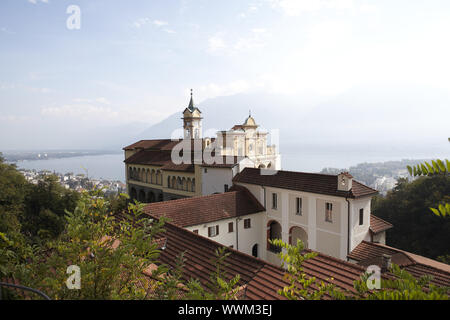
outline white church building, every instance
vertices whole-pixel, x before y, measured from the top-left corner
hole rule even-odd
[[[294,245],[299,238],[306,248],[346,260],[353,249],[363,241],[385,243],[385,233],[392,225],[370,214],[371,200],[377,191],[353,179],[350,174],[345,172],[335,175],[287,171],[281,170],[281,159],[276,146],[267,144],[267,132],[259,131],[255,120],[250,114],[241,125],[236,125],[229,130],[217,132],[217,136],[204,138],[202,134],[202,112],[193,104],[192,92],[188,107],[182,113],[184,140],[143,140],[124,148],[128,190],[131,197],[148,203],[145,208],[146,213],[156,218],[165,216],[177,225],[227,246],[273,263],[280,263],[277,254],[280,250],[269,243],[269,239],[280,239]],[[201,147],[189,151],[188,163],[174,162],[174,154],[179,154],[180,144],[196,145]]]

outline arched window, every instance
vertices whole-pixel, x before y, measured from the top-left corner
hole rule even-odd
[[[281,225],[276,221],[272,220],[268,222],[267,227],[267,250],[271,251],[275,253],[279,253],[281,250],[281,248],[270,243],[269,240],[280,239],[282,238],[282,232]]]
[[[151,182],[152,184],[156,184],[156,178],[155,171],[153,168],[151,171]]]
[[[177,187],[176,182],[177,184],[176,179],[176,177],[174,176],[172,177],[171,188],[176,189]]]
[[[135,188],[133,186],[130,190],[130,196],[131,200],[137,200],[137,192]]]
[[[182,179],[182,190],[187,191],[187,184],[186,179],[184,176]]]
[[[187,181],[187,191],[191,192],[193,191],[192,186],[192,182],[191,178],[188,178]]]
[[[162,183],[162,174],[160,170],[157,170],[156,173],[156,183],[159,185],[163,184]]]
[[[150,203],[155,202],[155,197],[154,193],[150,191],[149,193],[148,191],[147,198],[147,202]]]
[[[257,257],[258,257],[258,244],[254,244],[252,248],[252,256]]]
[[[196,178],[192,179],[192,192],[195,192],[195,179]]]
[[[180,177],[177,177],[177,185],[176,189],[177,189],[181,190],[182,188],[182,181]]]
[[[171,188],[171,178],[169,175],[167,178],[167,187],[170,188]]]
[[[140,190],[139,193],[138,201],[143,202],[147,201],[146,200],[146,196],[144,190]]]
[[[308,235],[306,231],[302,228],[297,226],[294,226],[290,228],[289,235],[289,244],[296,246],[297,242],[298,239],[302,241],[304,245],[304,248],[307,249],[308,247]]]

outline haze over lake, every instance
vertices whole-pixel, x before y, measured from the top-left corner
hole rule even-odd
[[[343,151],[339,152],[335,150],[305,150],[303,151],[281,153],[282,169],[294,171],[315,172],[320,172],[324,167],[346,168],[364,162],[377,162],[392,161],[406,159],[417,159],[430,158],[430,154],[415,152],[406,153],[394,150],[389,154],[380,154],[376,150],[370,151],[369,150]],[[89,177],[98,179],[117,180],[125,182],[124,154],[120,153],[116,154],[81,156],[57,159],[41,160],[21,161],[17,162],[17,167],[25,169],[48,170],[63,173],[72,172],[75,174],[89,174]],[[432,153],[431,157],[442,157],[444,153]]]

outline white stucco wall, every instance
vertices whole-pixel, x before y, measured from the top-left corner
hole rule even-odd
[[[233,248],[250,255],[252,254],[252,249],[255,244],[258,244],[258,257],[261,257],[261,252],[266,249],[265,244],[265,234],[261,235],[261,229],[263,228],[264,212],[252,214],[239,217],[237,223],[238,227],[236,230],[236,218],[226,219],[199,225],[185,227],[191,231],[198,230],[198,234],[220,243],[228,247],[233,245]],[[212,237],[208,237],[208,227],[214,226],[219,225],[219,235]],[[251,219],[251,226],[248,230],[244,228],[244,219],[248,218]],[[228,232],[228,225],[231,221],[233,224],[233,232]],[[238,243],[237,245],[236,233],[238,236]]]
[[[201,167],[202,183],[202,195],[208,195],[216,193],[224,193],[224,185],[227,184],[229,188],[232,186],[233,171],[232,168],[225,168],[205,167]]]
[[[278,188],[266,187],[244,183],[237,183],[244,186],[264,205],[266,200],[266,213],[261,233],[267,238],[267,225],[269,221],[274,220],[281,224],[282,230],[282,237],[283,241],[288,242],[290,229],[295,226],[302,228],[306,232],[308,239],[308,248],[312,250],[316,250],[340,259],[347,260],[348,218],[348,211],[347,202],[345,198]],[[370,224],[370,207],[371,197],[356,200],[350,199],[350,223],[351,229],[350,236],[351,250],[355,247],[363,240],[370,240],[369,228]],[[333,222],[325,222],[325,203],[330,201],[333,205]],[[297,197],[302,198],[302,216],[295,215],[296,208],[295,198]],[[271,252],[266,252],[263,258],[271,262],[279,262]],[[278,204],[277,209],[272,209],[272,193],[276,193],[278,198]],[[364,208],[364,223],[361,227],[359,224],[359,209]],[[267,239],[263,241],[265,249]],[[379,236],[381,241],[383,236]],[[264,198],[264,188],[265,190],[265,199]]]
[[[370,225],[370,216],[371,198],[370,197],[354,200],[350,200],[351,204],[351,239],[350,252],[360,243],[364,240],[370,240],[370,235],[369,231]],[[363,225],[359,225],[359,213],[360,209],[364,209],[363,221]]]

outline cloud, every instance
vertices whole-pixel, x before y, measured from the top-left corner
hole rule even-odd
[[[46,107],[41,109],[41,115],[50,117],[71,118],[71,119],[76,118],[83,120],[99,121],[97,119],[109,119],[118,117],[118,112],[113,110],[109,107],[98,106],[90,104],[67,104],[60,107]]]
[[[215,35],[213,36],[211,36],[208,40],[208,51],[211,52],[216,52],[223,49],[227,48],[227,46],[221,36]]]
[[[272,7],[280,9],[287,15],[292,16],[297,16],[303,13],[319,11],[319,10],[330,9],[340,10],[349,9],[354,9],[355,5],[353,0],[270,0]]]
[[[167,23],[169,22],[159,20],[154,20],[153,23],[155,25],[158,27],[164,26],[169,24]]]
[[[136,28],[141,28],[141,27],[146,25],[151,24],[157,27],[158,28],[169,25],[169,23],[165,21],[159,20],[153,20],[153,22],[150,18],[146,17],[144,18],[140,18],[133,22],[133,26]]]
[[[226,83],[216,83],[212,82],[207,84],[198,85],[194,87],[196,88],[194,94],[196,98],[196,101],[202,101],[207,99],[214,98],[220,96],[225,96],[232,95],[248,91],[253,89],[257,87],[258,85],[249,81],[241,79],[237,79]],[[186,96],[190,93],[190,89],[185,89],[185,94]]]
[[[237,36],[233,35],[228,35],[224,33],[218,33],[208,38],[208,45],[207,49],[208,53],[215,54],[236,55],[241,53],[250,51],[261,48],[266,46],[267,42],[267,38],[272,34],[264,28],[253,28],[245,35],[241,35]]]
[[[15,34],[15,32],[11,31],[5,27],[1,27],[3,28],[0,28],[0,30],[2,33],[9,34]]]
[[[37,4],[39,2],[48,4],[49,2],[49,0],[39,0],[41,1],[37,0],[28,0],[28,3],[35,4]]]
[[[50,93],[54,90],[52,90],[48,88],[33,87],[29,87],[29,90],[32,92],[45,94]]]

